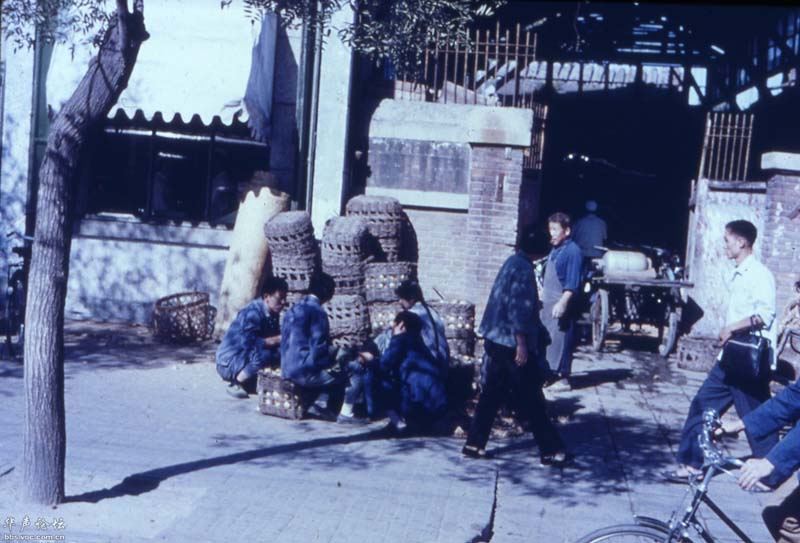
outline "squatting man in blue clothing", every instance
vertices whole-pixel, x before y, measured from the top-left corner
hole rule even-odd
[[[364,370],[362,365],[352,358],[348,358],[348,352],[331,345],[329,320],[323,305],[333,297],[335,287],[333,279],[328,274],[318,274],[310,280],[309,294],[302,300],[291,307],[285,314],[281,330],[281,368],[282,378],[293,383],[310,396],[316,396],[316,401],[308,409],[309,415],[328,420],[335,420],[340,423],[364,423],[368,420],[354,416],[353,407],[362,395]],[[330,409],[330,394],[339,392],[345,387],[343,404],[337,417]]]
[[[773,505],[767,506],[761,514],[767,527],[775,540],[780,543],[800,543],[800,490],[797,479],[790,477],[800,466],[800,428],[797,423],[800,419],[800,381],[796,381],[787,387],[774,397],[761,405],[738,421],[723,423],[723,433],[738,433],[744,430],[756,437],[767,437],[789,423],[795,425],[781,441],[771,448],[764,458],[750,458],[741,469],[739,475],[739,485],[746,490],[754,489],[765,477],[785,482],[777,490]]]
[[[538,445],[542,464],[560,466],[569,462],[570,458],[559,435],[547,413],[542,387],[547,363],[544,359],[547,337],[538,315],[539,301],[534,281],[532,261],[535,249],[535,228],[526,228],[520,236],[518,252],[508,258],[498,273],[489,296],[479,330],[484,339],[485,352],[481,372],[482,384],[481,393],[462,453],[470,458],[486,458],[487,454],[485,448],[497,410],[507,397],[517,417],[528,424]]]
[[[446,388],[447,368],[446,362],[438,356],[433,355],[421,336],[425,324],[419,315],[409,310],[404,310],[396,315],[389,344],[380,357],[368,352],[361,353],[359,359],[368,369],[367,386],[371,416],[376,417],[385,412],[394,430],[427,431],[447,412]]]
[[[273,277],[266,280],[262,288],[262,295],[245,306],[238,314],[230,326],[216,352],[216,368],[219,375],[228,383],[227,392],[234,397],[243,399],[248,397],[247,389],[251,389],[258,371],[268,366],[277,367],[281,361],[279,347],[281,340],[279,317],[285,304],[288,287],[287,283],[283,278]]]

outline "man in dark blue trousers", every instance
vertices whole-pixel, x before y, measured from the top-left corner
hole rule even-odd
[[[535,249],[535,230],[531,226],[521,233],[518,252],[507,259],[496,277],[484,312],[479,331],[484,338],[485,353],[482,368],[482,382],[481,393],[462,453],[471,458],[487,457],[485,448],[498,407],[508,398],[518,418],[528,423],[539,448],[541,463],[560,466],[569,461],[563,442],[548,416],[542,386],[547,369],[544,357],[547,343],[545,330],[538,317],[539,301],[533,275],[532,259]]]

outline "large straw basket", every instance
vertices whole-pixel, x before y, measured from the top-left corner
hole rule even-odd
[[[353,198],[347,203],[346,210],[348,216],[358,216],[363,218],[368,222],[370,232],[379,242],[387,261],[395,263],[399,258],[403,226],[407,219],[398,200],[390,197],[360,195]]]
[[[335,345],[348,347],[362,344],[367,338],[369,334],[369,316],[365,299],[360,295],[336,295],[324,305],[328,316],[332,341]]]
[[[184,292],[161,298],[155,302],[151,324],[153,333],[161,340],[180,343],[205,340],[210,338],[213,332],[216,309],[210,305],[208,292]]]

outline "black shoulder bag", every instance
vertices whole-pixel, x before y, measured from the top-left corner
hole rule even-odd
[[[769,349],[769,340],[761,334],[761,328],[755,327],[753,317],[750,317],[751,325],[749,329],[736,332],[724,343],[719,361],[720,366],[728,375],[741,380],[756,380],[765,379],[770,373]]]

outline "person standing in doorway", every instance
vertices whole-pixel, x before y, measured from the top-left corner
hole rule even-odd
[[[572,239],[581,249],[585,262],[586,269],[589,269],[589,261],[594,258],[601,258],[604,252],[596,247],[604,245],[608,236],[606,221],[597,215],[598,204],[593,200],[589,200],[585,202],[586,215],[577,221],[572,229]]]
[[[552,249],[548,257],[543,281],[541,319],[550,336],[551,342],[547,349],[546,356],[551,372],[548,382],[548,390],[556,393],[571,390],[570,379],[576,331],[577,311],[577,295],[579,291],[582,273],[583,256],[579,247],[571,238],[571,219],[566,213],[557,212],[548,217],[548,228]]]

